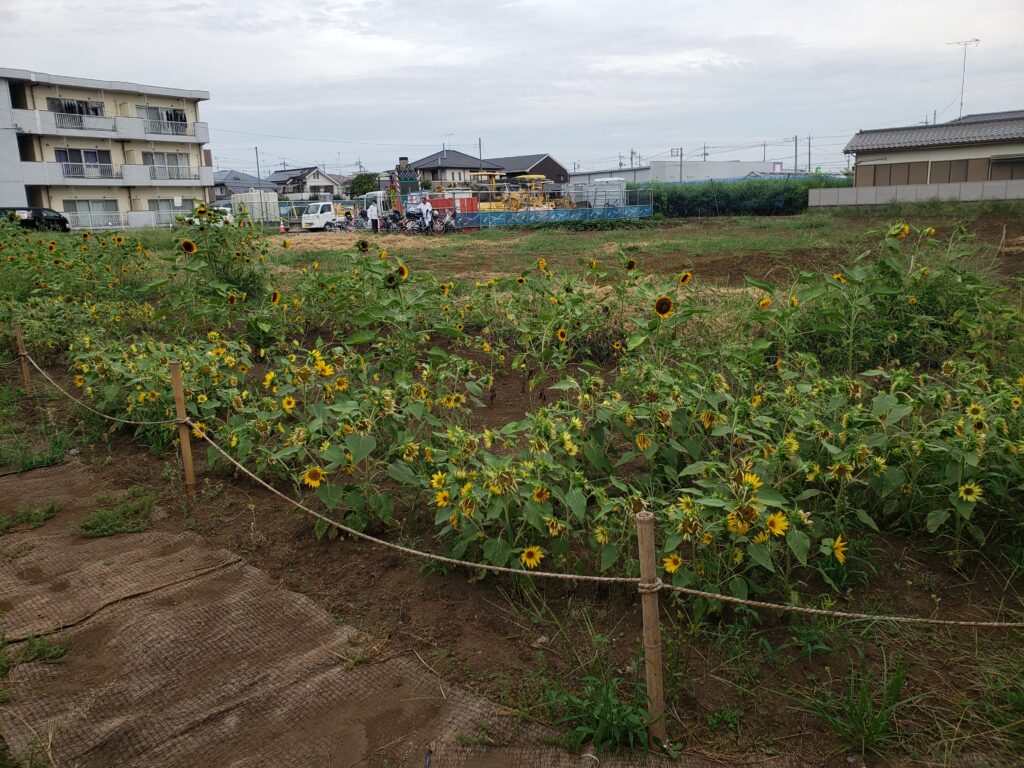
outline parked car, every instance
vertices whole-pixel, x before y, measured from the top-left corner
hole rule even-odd
[[[8,207],[0,209],[0,215],[10,220],[19,222],[22,227],[33,229],[70,231],[70,221],[61,213],[49,208],[35,207]]]

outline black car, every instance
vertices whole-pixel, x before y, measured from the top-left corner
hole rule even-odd
[[[33,229],[66,231],[70,231],[70,224],[67,218],[61,213],[49,208],[27,207],[6,207],[0,208],[0,215],[10,220],[19,222],[22,227]]]

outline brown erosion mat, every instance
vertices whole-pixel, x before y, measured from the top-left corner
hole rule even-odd
[[[519,721],[515,714],[446,684],[414,660],[389,655],[368,636],[339,624],[307,598],[279,588],[264,574],[225,550],[212,549],[194,534],[151,532],[87,540],[71,532],[63,513],[38,530],[10,534],[0,539],[0,596],[4,630],[14,656],[31,636],[55,635],[69,641],[68,653],[58,664],[38,661],[16,665],[6,681],[11,700],[0,711],[0,734],[13,755],[37,754],[46,766],[285,766],[424,765],[429,752],[432,766],[577,766],[594,761],[548,746],[553,734],[539,726]],[[72,465],[0,478],[0,498],[10,500],[18,483],[48,486],[46,476],[86,470]],[[668,762],[641,755],[601,760],[602,765],[654,766]],[[684,759],[683,765],[706,764]]]

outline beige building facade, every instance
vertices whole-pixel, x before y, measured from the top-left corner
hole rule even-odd
[[[199,119],[199,102],[210,98],[207,92],[43,74],[21,70],[0,69],[0,206],[36,206],[53,208],[66,214],[74,227],[137,226],[169,223],[177,213],[191,210],[195,201],[209,201],[214,179],[203,150],[209,138],[208,125]]]

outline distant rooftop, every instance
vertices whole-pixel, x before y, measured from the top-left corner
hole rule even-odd
[[[152,86],[120,81],[114,81],[50,74],[18,69],[0,68],[0,79],[107,91],[137,93],[195,100],[209,100],[210,95],[208,91],[180,89],[160,86]]]
[[[487,170],[502,170],[502,168],[490,161],[482,159],[451,149],[436,152],[409,164],[414,169],[446,168],[450,169]]]
[[[844,153],[852,153],[904,149],[981,144],[1024,140],[1024,109],[999,112],[973,114],[945,123],[865,130],[859,131],[844,148]]]

